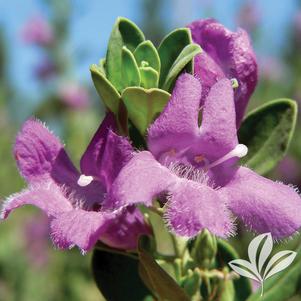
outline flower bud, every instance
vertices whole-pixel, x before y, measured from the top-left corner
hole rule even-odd
[[[209,268],[212,264],[215,258],[217,251],[217,244],[216,237],[209,232],[209,231],[205,229],[202,232],[197,238],[194,244],[191,254],[193,258],[200,268]]]

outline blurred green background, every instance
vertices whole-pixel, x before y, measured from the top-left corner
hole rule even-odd
[[[60,0],[27,0],[22,2],[18,0],[0,1],[0,186],[0,200],[23,188],[24,183],[18,174],[12,154],[12,148],[16,132],[22,123],[30,116],[35,116],[43,120],[64,141],[73,160],[78,163],[81,155],[103,116],[104,112],[90,80],[89,65],[96,62],[105,55],[106,45],[114,20],[120,15],[130,18],[145,32],[147,38],[157,43],[168,32],[174,28],[184,26],[196,18],[214,17],[233,30],[238,26],[246,28],[252,37],[259,64],[259,85],[248,108],[253,108],[269,100],[283,97],[292,98],[301,104],[301,3],[295,0],[278,1],[206,0],[112,0],[108,1]],[[81,300],[102,300],[94,284],[90,271],[90,254],[82,256],[77,249],[63,252],[54,249],[48,238],[48,223],[44,215],[32,208],[25,208],[12,214],[10,218],[0,224],[0,301]],[[301,126],[299,122],[289,154],[270,177],[301,187]],[[249,236],[239,236],[232,242],[240,247],[240,252],[245,253],[245,247],[249,241]],[[297,243],[293,240],[289,246]]]

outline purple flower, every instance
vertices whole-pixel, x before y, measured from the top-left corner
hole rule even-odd
[[[45,81],[50,79],[56,75],[58,71],[58,69],[54,63],[48,58],[44,58],[46,59],[41,60],[34,70],[34,74],[36,78],[42,81]]]
[[[257,82],[257,65],[255,56],[247,33],[242,28],[236,32],[232,32],[216,21],[212,19],[201,20],[196,21],[188,25],[192,34],[193,41],[202,47],[203,52],[195,57],[195,75],[201,80],[203,89],[202,100],[201,104],[203,104],[208,94],[211,87],[219,80],[226,77],[230,79],[235,78],[238,82],[239,86],[234,93],[237,125],[239,125],[242,119],[250,97],[254,90]]]
[[[48,242],[47,235],[49,231],[49,222],[46,216],[40,215],[35,214],[28,219],[25,223],[24,228],[25,243],[26,249],[26,253],[31,264],[32,264],[38,268],[44,267],[47,263],[49,259],[48,248]]]
[[[295,233],[301,225],[301,201],[299,196],[293,188],[270,180],[258,175],[247,167],[237,167],[235,163],[247,153],[247,146],[238,143],[235,117],[234,95],[230,80],[222,79],[214,84],[204,102],[201,119],[201,126],[199,126],[199,106],[202,95],[200,82],[188,73],[179,77],[169,102],[165,109],[155,122],[151,125],[148,131],[148,146],[150,151],[138,152],[121,171],[112,186],[112,195],[104,202],[104,207],[111,208],[139,203],[151,206],[153,199],[159,197],[164,207],[166,221],[172,231],[181,236],[193,237],[205,228],[218,236],[225,237],[231,234],[234,230],[232,214],[236,215],[251,229],[260,232],[271,232],[275,238],[281,238]]]
[[[286,77],[288,72],[286,67],[284,63],[280,60],[275,57],[267,56],[269,57],[264,57],[260,58],[260,63],[259,74],[262,79],[263,80],[275,82],[279,82],[285,80]]]
[[[1,218],[6,218],[12,210],[26,204],[35,205],[44,211],[50,219],[51,235],[54,244],[60,248],[70,248],[76,245],[84,251],[88,250],[95,244],[98,239],[113,247],[125,249],[135,249],[138,234],[149,233],[149,229],[144,223],[143,215],[133,207],[125,209],[119,208],[113,212],[104,212],[101,207],[106,194],[114,182],[116,177],[121,169],[132,156],[132,148],[127,139],[119,136],[114,133],[116,126],[113,115],[108,114],[99,128],[81,159],[80,165],[81,175],[70,160],[61,143],[40,121],[28,120],[24,125],[17,137],[14,152],[20,172],[27,182],[29,187],[20,193],[12,195],[4,204]]]
[[[250,32],[255,30],[258,26],[261,18],[259,8],[255,2],[253,1],[247,1],[241,5],[238,15],[238,24],[245,29]]]
[[[28,43],[36,44],[40,46],[47,46],[53,43],[54,40],[54,36],[53,31],[48,21],[41,16],[35,16],[30,19],[24,26],[22,32],[22,36],[24,41]]]
[[[62,86],[59,91],[59,94],[63,102],[69,106],[75,109],[83,109],[88,107],[89,103],[89,96],[87,90],[83,87],[75,83],[70,83]]]

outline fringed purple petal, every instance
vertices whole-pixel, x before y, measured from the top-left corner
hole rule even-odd
[[[195,236],[204,229],[208,229],[212,233],[220,237],[226,237],[232,234],[234,228],[230,216],[223,199],[217,192],[205,184],[204,184],[182,179],[172,190],[168,201],[165,216],[170,229],[177,234],[181,236],[185,236],[190,238]]]
[[[133,149],[128,140],[114,133],[116,130],[116,123],[113,114],[108,113],[92,139],[80,162],[81,170],[83,174],[95,177],[108,190],[112,184],[121,169],[129,160],[132,156]]]
[[[121,171],[113,184],[103,205],[104,208],[117,209],[124,206],[140,203],[151,206],[153,199],[161,193],[166,191],[170,185],[176,181],[175,177],[168,169],[157,162],[154,158],[151,153],[147,151],[143,151],[136,154]]]
[[[71,248],[76,245],[84,252],[90,250],[95,244],[99,238],[101,234],[105,231],[107,221],[115,217],[114,213],[104,213],[91,211],[87,211],[79,209],[75,209],[70,211],[61,213],[55,218],[51,222],[51,236],[54,243],[57,247],[62,249]]]
[[[162,113],[150,127],[148,131],[148,145],[150,150],[157,159],[164,153],[171,151],[181,151],[194,142],[199,133],[198,124],[199,107],[201,96],[201,86],[198,80],[191,75],[187,74],[183,74],[178,78],[170,100]]]
[[[222,195],[227,196],[229,208],[248,226],[253,230],[260,233],[270,232],[276,240],[282,238],[292,235],[297,232],[301,225],[301,198],[294,188],[280,183],[274,182],[259,175],[247,168],[241,166],[236,173],[231,182],[219,190]]]
[[[120,249],[133,250],[137,248],[138,239],[140,235],[146,235],[151,234],[150,227],[145,223],[144,218],[142,214],[138,209],[133,206],[129,206],[121,211],[115,218],[107,221],[106,226],[106,230],[101,236],[100,240],[106,244],[112,247]]]
[[[216,21],[212,19],[210,19],[196,21],[188,25],[192,33],[192,37],[194,42],[199,44],[204,51],[195,58],[195,75],[200,78],[203,88],[203,93],[202,97],[203,101],[214,83],[224,77],[237,79],[239,84],[238,88],[235,92],[236,115],[238,126],[243,116],[250,97],[254,90],[257,82],[257,67],[256,58],[251,45],[248,35],[244,30],[240,29],[236,32],[232,32]]]
[[[4,203],[2,208],[1,217],[3,219],[7,218],[11,211],[24,205],[33,205],[39,208],[46,213],[49,217],[53,217],[58,215],[59,213],[67,211],[72,209],[72,206],[68,199],[66,199],[61,190],[55,183],[47,182],[42,185],[36,185],[30,188],[19,193],[14,194],[7,199]]]
[[[27,182],[32,183],[48,180],[52,177],[58,179],[63,182],[67,179],[77,177],[77,172],[65,151],[64,151],[63,146],[57,137],[53,134],[39,121],[31,119],[26,121],[17,136],[14,149],[14,153],[20,172]]]

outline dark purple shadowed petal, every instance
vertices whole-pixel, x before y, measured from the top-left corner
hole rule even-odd
[[[105,230],[106,226],[106,222],[114,217],[114,213],[105,213],[101,212],[87,211],[79,209],[75,209],[67,212],[63,212],[51,221],[51,236],[53,241],[56,246],[62,249],[71,248],[76,245],[84,252],[90,250],[98,240],[100,236]]]
[[[219,190],[221,194],[228,198],[228,205],[232,212],[236,215],[249,227],[257,232],[262,233],[270,232],[276,240],[277,239],[292,235],[301,227],[301,199],[298,193],[292,187],[279,183],[275,182],[258,175],[249,169],[241,166],[237,171],[231,182]]]
[[[19,193],[14,194],[7,199],[4,203],[2,208],[1,217],[2,219],[7,218],[11,211],[24,205],[33,205],[39,208],[46,213],[49,217],[53,217],[58,215],[59,213],[67,211],[72,210],[72,206],[68,199],[66,199],[61,190],[55,183],[49,182],[45,182],[45,183],[31,187],[30,188]]]
[[[113,219],[108,220],[106,224],[106,231],[101,235],[100,240],[104,243],[114,248],[132,250],[137,248],[138,239],[140,235],[146,235],[151,234],[150,227],[145,223],[144,218],[142,214],[138,209],[133,206],[129,206],[124,209]]]
[[[244,113],[250,97],[254,90],[257,82],[257,67],[256,58],[250,42],[249,36],[244,30],[240,29],[236,32],[232,32],[216,21],[212,19],[205,19],[196,21],[188,25],[192,34],[193,41],[201,46],[204,51],[195,58],[195,75],[201,79],[203,90],[203,95],[202,99],[204,100],[213,83],[224,77],[238,79],[239,87],[235,92],[235,99],[237,119],[237,124],[239,125]]]
[[[162,113],[148,129],[148,146],[153,155],[158,159],[165,153],[181,151],[194,142],[199,133],[198,123],[199,107],[201,96],[201,86],[199,81],[191,75],[187,74],[183,74],[178,78],[170,100]]]
[[[206,228],[212,233],[220,237],[226,237],[232,234],[233,230],[233,226],[229,212],[226,207],[223,198],[214,190],[204,183],[205,184],[182,179],[172,190],[166,206],[167,208],[165,215],[168,224],[173,232],[179,235],[189,237],[194,237],[201,231]]]
[[[152,203],[153,199],[161,193],[167,191],[168,187],[176,181],[176,177],[168,169],[157,162],[150,152],[144,151],[136,154],[120,172],[109,192],[107,197],[104,201],[104,208],[109,209],[114,209],[129,205],[141,203],[150,206]]]
[[[65,151],[64,151],[63,146],[57,137],[56,137],[39,121],[31,119],[26,121],[17,136],[14,151],[15,158],[21,174],[25,179],[29,183],[39,182],[49,180],[54,175],[56,179],[60,179],[63,183],[65,178],[73,177],[77,177],[77,172]],[[55,164],[55,171],[53,169]]]
[[[121,169],[129,160],[132,156],[133,149],[129,142],[126,138],[117,135],[112,131],[116,131],[116,125],[113,114],[108,113],[98,129],[82,158],[80,164],[82,173],[86,175],[95,177],[103,186],[107,190],[109,189]]]

